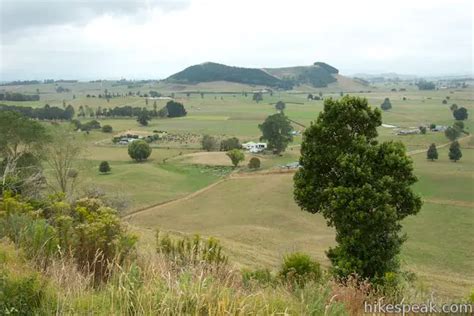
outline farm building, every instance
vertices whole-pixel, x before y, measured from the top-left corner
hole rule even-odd
[[[431,129],[431,131],[438,132],[444,132],[447,128],[447,126],[440,125],[436,125],[435,127]]]
[[[260,152],[266,149],[267,148],[267,144],[265,143],[258,143],[252,142],[249,142],[242,144],[242,147],[252,153],[255,153]]]
[[[397,133],[397,135],[413,135],[421,133],[419,129],[409,129],[407,130],[399,130]]]

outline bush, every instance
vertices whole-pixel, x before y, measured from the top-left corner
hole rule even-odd
[[[99,166],[99,172],[103,173],[107,173],[111,171],[111,168],[108,162],[106,161],[102,161]]]
[[[146,141],[141,140],[137,140],[132,142],[131,142],[128,147],[128,153],[130,157],[138,162],[146,160],[151,154],[152,150],[150,146],[146,143]]]
[[[322,275],[320,264],[317,262],[312,260],[309,255],[302,253],[297,252],[292,254],[285,256],[281,269],[279,273],[280,277],[287,281],[294,282],[300,285],[304,285],[305,282],[310,281],[319,281]]]
[[[37,314],[41,307],[41,305],[44,296],[43,285],[38,276],[34,274],[25,277],[15,278],[4,271],[0,271],[0,312],[4,315],[12,314],[13,315],[33,315]]]
[[[106,125],[102,126],[102,132],[107,133],[111,133],[113,130],[112,126],[110,125]]]
[[[220,151],[228,151],[234,149],[240,149],[241,147],[241,145],[238,138],[234,137],[233,137],[222,141],[220,145]]]
[[[203,149],[209,152],[212,151],[216,150],[218,147],[218,142],[216,138],[212,136],[208,135],[204,135],[201,141],[202,149]]]
[[[248,168],[253,169],[259,169],[260,167],[260,159],[256,157],[252,157],[249,162],[248,164]]]
[[[210,237],[207,241],[200,238],[200,235],[195,235],[192,239],[186,236],[182,238],[171,239],[168,234],[161,234],[158,230],[155,235],[156,247],[156,251],[164,255],[181,265],[204,263],[216,266],[228,264],[228,257],[223,254],[222,247],[217,239]]]
[[[245,156],[243,152],[238,149],[233,149],[229,151],[225,154],[231,159],[231,161],[234,167],[237,167],[239,163],[245,159]]]

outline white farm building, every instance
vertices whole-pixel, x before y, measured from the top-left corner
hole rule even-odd
[[[267,144],[265,143],[258,143],[252,142],[249,142],[242,144],[242,148],[246,149],[247,150],[252,153],[257,153],[262,151],[266,149],[267,148]]]

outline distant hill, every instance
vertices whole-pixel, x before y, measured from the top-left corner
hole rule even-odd
[[[331,84],[336,83],[342,79],[346,85],[351,79],[341,76],[337,68],[322,62],[316,62],[312,65],[308,66],[301,66],[277,68],[246,68],[229,66],[212,62],[208,62],[202,64],[191,66],[165,79],[165,82],[179,84],[197,84],[209,82],[230,82],[255,86],[265,86],[274,88],[291,89],[296,86],[302,86],[316,88],[321,88],[326,87]]]
[[[166,81],[175,83],[194,84],[203,82],[222,81],[241,83],[252,85],[261,85],[273,87],[277,87],[282,86],[283,81],[271,75],[260,69],[250,68],[234,67],[216,63],[208,62],[202,64],[191,66],[167,78]]]

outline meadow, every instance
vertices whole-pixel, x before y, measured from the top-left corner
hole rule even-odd
[[[93,108],[129,105],[152,108],[154,102],[136,96],[116,97],[107,101],[102,98],[87,98],[86,94],[98,94],[108,89],[109,93],[117,93],[159,91],[166,95],[174,93],[176,100],[184,104],[188,112],[187,117],[174,119],[153,119],[148,126],[142,127],[133,119],[117,118],[99,119],[102,125],[111,125],[114,130],[113,135],[94,130],[85,137],[84,154],[79,158],[81,186],[84,190],[95,188],[104,191],[107,195],[121,197],[127,204],[122,211],[125,218],[142,237],[142,246],[147,247],[156,228],[176,234],[199,234],[218,237],[235,263],[241,266],[268,266],[276,268],[284,254],[295,251],[306,251],[323,264],[328,264],[325,252],[334,242],[334,233],[321,216],[302,212],[294,202],[292,194],[292,174],[271,173],[262,175],[251,173],[244,165],[235,171],[220,159],[204,154],[197,160],[193,155],[201,151],[199,142],[164,144],[159,142],[152,144],[153,153],[146,163],[134,163],[128,156],[126,146],[112,145],[111,136],[127,130],[149,132],[163,130],[169,133],[201,135],[208,134],[221,138],[236,136],[241,142],[258,140],[260,136],[258,125],[269,115],[275,113],[274,103],[282,99],[286,104],[285,114],[300,124],[293,127],[301,131],[312,122],[323,108],[323,101],[309,101],[306,94],[322,92],[324,98],[331,97],[340,98],[340,91],[330,87],[309,91],[302,87],[290,92],[277,92],[264,95],[264,100],[258,103],[252,101],[252,90],[258,88],[234,84],[230,85],[221,83],[192,86],[174,86],[161,83],[147,84],[129,89],[125,86],[115,86],[110,82],[92,83],[59,84],[72,91],[65,93],[56,93],[54,84],[8,87],[1,87],[15,92],[34,93],[39,88],[41,100],[33,102],[1,102],[6,104],[34,106],[72,104],[76,110],[83,104]],[[473,241],[474,221],[474,137],[465,137],[461,142],[463,157],[457,164],[448,160],[446,147],[439,150],[439,161],[427,161],[424,152],[413,155],[415,173],[420,179],[413,189],[423,197],[424,203],[421,213],[404,221],[404,230],[409,236],[401,254],[402,268],[415,272],[421,284],[449,297],[464,297],[474,285],[474,245]],[[383,113],[383,123],[403,128],[416,128],[421,125],[451,125],[454,121],[449,106],[454,103],[466,107],[472,116],[474,109],[473,89],[421,91],[412,86],[393,84],[342,92],[367,98],[371,105],[379,107],[386,97],[391,98],[392,110]],[[426,150],[431,143],[439,145],[448,143],[444,133],[428,131],[426,135],[397,136],[392,128],[379,127],[379,141],[397,140],[403,142],[409,152]],[[281,165],[298,160],[301,135],[296,137],[284,156],[262,155],[262,170],[279,170]],[[111,174],[103,175],[98,172],[99,162],[107,160],[112,168]],[[474,131],[474,124],[471,116],[464,124],[467,132]],[[166,100],[157,100],[158,108],[164,106]],[[185,198],[196,191],[201,193]],[[204,97],[200,96],[199,91],[205,91]],[[447,104],[441,102],[448,97]]]

